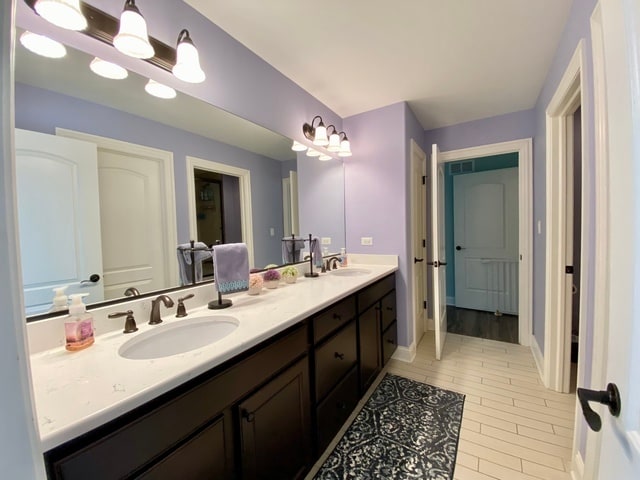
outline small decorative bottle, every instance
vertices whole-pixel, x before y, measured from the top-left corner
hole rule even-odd
[[[86,292],[85,294],[78,294],[68,295],[72,302],[69,306],[69,316],[65,322],[65,331],[66,343],[65,348],[69,351],[77,351],[88,347],[94,343],[94,337],[93,318],[91,314],[86,312],[86,307],[81,298],[88,295]]]

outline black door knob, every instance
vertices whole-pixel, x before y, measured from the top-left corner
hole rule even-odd
[[[618,417],[621,410],[621,401],[619,391],[615,384],[609,383],[606,390],[600,391],[578,388],[577,393],[584,416],[590,428],[595,431],[600,431],[602,424],[600,416],[589,406],[589,402],[597,402],[608,406],[610,412],[613,416]]]
[[[91,274],[88,280],[84,280],[79,283],[82,285],[83,285],[91,283],[95,283],[99,282],[100,278],[101,278],[99,274]]]
[[[458,251],[459,251],[465,248],[459,245],[458,245],[454,248]]]

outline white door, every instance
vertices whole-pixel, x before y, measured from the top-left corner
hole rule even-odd
[[[425,264],[424,260],[426,255],[426,185],[424,180],[426,172],[426,155],[418,145],[412,139],[411,146],[412,168],[411,178],[412,186],[412,231],[413,253],[413,275],[414,289],[413,293],[414,307],[414,340],[415,346],[419,343],[425,331],[425,321],[426,279]]]
[[[455,270],[455,306],[477,310],[514,314],[518,314],[518,168],[503,169],[453,176],[454,216]]]
[[[96,143],[98,151],[98,173],[100,189],[100,217],[102,236],[102,249],[105,299],[120,298],[128,287],[135,287],[143,293],[178,285],[176,250],[177,242],[175,212],[175,200],[172,153],[166,151],[92,135],[60,129],[56,133],[63,136],[84,139]]]
[[[90,293],[89,302],[103,301],[103,279],[94,282],[88,281],[91,275],[103,275],[101,248],[97,154],[96,145],[89,143],[25,130],[15,129],[16,151],[16,169],[20,246],[26,311],[28,315],[46,312],[51,306],[53,295],[52,288],[68,285],[67,293]]]
[[[608,133],[609,188],[602,193],[608,196],[608,272],[603,272],[609,283],[603,294],[608,295],[608,318],[594,320],[594,351],[591,359],[593,371],[602,370],[601,384],[592,385],[594,389],[603,390],[608,382],[616,383],[620,391],[622,408],[619,417],[611,416],[606,407],[590,404],[602,416],[602,429],[600,433],[589,432],[588,444],[598,444],[586,459],[585,478],[604,479],[640,479],[640,305],[638,301],[640,286],[640,175],[638,170],[640,163],[640,88],[638,67],[640,56],[637,46],[640,42],[640,3],[612,0],[601,2],[602,14]],[[599,459],[599,468],[592,467],[594,458]]]
[[[431,181],[432,187],[432,261],[428,264],[432,266],[433,290],[433,304],[435,329],[436,359],[441,359],[447,331],[446,290],[446,268],[444,216],[444,165],[439,162],[439,149],[435,143],[432,147],[432,177]]]
[[[293,235],[299,235],[298,206],[298,198],[297,175],[297,171],[289,171],[289,176],[282,179],[283,187],[283,208],[284,238]]]

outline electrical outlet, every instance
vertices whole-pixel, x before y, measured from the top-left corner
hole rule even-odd
[[[321,237],[321,244],[324,245],[330,245],[332,243],[331,238],[332,237]]]
[[[361,245],[366,246],[372,246],[373,244],[373,238],[371,237],[361,237]]]

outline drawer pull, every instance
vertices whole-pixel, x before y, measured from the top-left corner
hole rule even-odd
[[[386,307],[386,310],[389,311],[393,311],[393,308],[391,307]]]
[[[338,402],[337,401],[336,406],[339,410],[346,410],[347,408],[347,404],[344,402]]]
[[[334,358],[342,360],[344,360],[346,354],[342,353],[335,352],[334,354]]]
[[[247,422],[252,423],[255,419],[255,414],[244,409],[242,411],[242,416]]]
[[[341,321],[341,315],[340,315],[336,313],[334,313],[333,316],[334,319]]]
[[[388,340],[387,338],[387,343],[391,344],[395,344],[394,340],[390,338]]]

